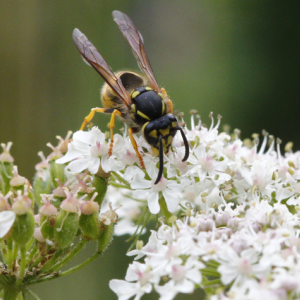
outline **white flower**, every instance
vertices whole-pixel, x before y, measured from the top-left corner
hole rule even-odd
[[[120,170],[124,168],[124,164],[119,160],[124,150],[122,145],[123,143],[121,135],[115,135],[115,141],[113,149],[113,155],[109,157],[108,152],[109,147],[105,140],[105,134],[100,131],[97,127],[93,127],[90,131],[78,131],[73,134],[73,140],[68,145],[68,151],[65,156],[57,160],[56,163],[62,164],[70,162],[67,168],[70,171],[74,173],[79,173],[88,168],[91,174],[95,174],[98,170],[101,164],[102,169],[106,172]]]
[[[154,184],[156,176],[151,181],[144,178],[145,174],[137,174],[131,182],[131,188],[135,190],[133,196],[139,199],[145,199],[148,201],[148,205],[149,209],[152,214],[156,214],[160,211],[159,198],[161,192],[166,202],[168,210],[171,212],[175,212],[178,209],[179,199],[181,189],[181,185],[177,183],[177,182],[173,180],[169,180],[164,177],[162,177],[160,181],[156,184]]]
[[[12,226],[15,220],[16,214],[12,211],[1,211],[0,214],[0,238],[2,238],[8,233]]]

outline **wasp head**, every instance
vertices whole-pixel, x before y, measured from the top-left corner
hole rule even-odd
[[[178,124],[176,117],[171,114],[167,114],[159,118],[145,123],[142,129],[143,134],[145,139],[151,146],[153,152],[155,156],[159,156],[159,172],[155,184],[159,182],[162,176],[163,170],[163,153],[167,153],[169,149],[172,144],[174,136],[178,130],[180,131],[185,145],[185,155],[182,161],[187,161],[189,154],[189,147],[187,139],[182,128]]]

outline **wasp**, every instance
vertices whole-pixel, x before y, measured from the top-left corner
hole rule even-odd
[[[105,82],[101,92],[101,96],[103,108],[95,107],[85,118],[80,129],[83,130],[87,124],[91,122],[96,112],[112,114],[109,124],[111,138],[109,152],[111,156],[113,147],[113,131],[116,115],[128,125],[128,134],[134,149],[139,159],[142,168],[145,168],[142,156],[139,151],[133,134],[141,132],[148,144],[150,145],[154,155],[159,157],[159,169],[157,177],[154,184],[156,184],[162,179],[164,160],[164,154],[170,150],[174,136],[180,130],[185,146],[185,154],[182,161],[186,161],[189,156],[189,144],[182,128],[173,114],[173,105],[166,92],[165,89],[159,87],[146,54],[142,36],[128,16],[120,11],[113,11],[112,15],[119,28],[129,43],[137,59],[139,67],[143,72],[146,78],[136,73],[128,71],[122,71],[115,74],[102,56],[84,34],[77,29],[73,30],[73,39],[77,48],[85,61],[95,69],[101,76]]]

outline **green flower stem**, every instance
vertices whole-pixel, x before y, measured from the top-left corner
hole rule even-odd
[[[165,217],[167,223],[168,221],[172,216],[172,213],[169,212],[164,198],[162,197],[160,197],[159,202],[160,207],[163,214]]]
[[[35,255],[38,250],[38,246],[35,244],[31,250],[27,258],[26,264],[29,265],[31,261]]]
[[[123,178],[122,179],[122,175],[121,177],[117,172],[113,171],[112,172],[112,173],[114,176],[115,177],[121,182],[125,184],[126,186],[130,186],[129,182],[127,181]]]
[[[26,292],[36,300],[41,300],[35,293],[30,290],[31,289],[26,288]]]
[[[211,276],[220,277],[220,273],[215,270],[216,269],[210,268],[207,268],[199,270],[201,271],[202,275],[207,276]]]
[[[96,252],[90,257],[82,263],[63,272],[55,274],[41,278],[30,280],[32,281],[28,281],[27,285],[31,285],[34,284],[48,281],[65,276],[77,271],[90,263],[94,260],[99,256],[103,254],[103,251],[98,249],[101,246],[97,240],[97,245]]]
[[[8,270],[11,271],[12,269],[13,256],[12,253],[13,243],[11,238],[8,238],[7,241],[7,260]]]
[[[82,239],[76,246],[73,250],[70,251],[64,258],[64,259],[47,270],[48,272],[52,272],[57,270],[59,269],[67,263],[75,256],[76,256],[81,249],[85,246],[88,241],[87,239]]]
[[[131,190],[130,186],[120,184],[112,182],[108,183],[112,186],[119,188],[123,188]]]
[[[204,283],[202,283],[205,288],[210,287],[214,285],[221,284],[221,280],[219,279],[215,279],[213,280],[209,280]]]
[[[34,263],[30,266],[29,270],[32,271],[33,268],[38,266],[43,259],[43,257],[41,256],[37,256],[35,260],[34,259]]]
[[[217,269],[218,268],[220,264],[217,262],[213,260],[211,260],[206,263],[208,267],[213,267],[211,268]]]
[[[4,291],[3,300],[16,300],[19,293],[20,293],[20,289],[15,286],[15,283],[14,283],[4,286]]]
[[[49,272],[48,270],[52,268],[60,257],[64,252],[64,250],[60,248],[58,249],[57,249],[53,256],[46,262],[40,270],[39,272],[40,274],[44,273]]]
[[[17,283],[19,284],[21,283],[24,276],[25,275],[26,265],[27,260],[26,259],[26,246],[21,246],[20,249],[21,259],[20,264],[19,277]]]
[[[33,243],[34,243],[35,239],[32,237],[29,241],[26,246],[26,252],[29,252],[32,247]]]
[[[0,246],[1,257],[2,257],[4,265],[5,264],[7,264],[7,255],[8,257],[7,247],[4,243],[3,239],[1,239]]]
[[[136,244],[137,241],[141,235],[145,227],[146,227],[151,216],[151,214],[148,207],[147,207],[144,212],[141,219],[139,220],[143,221],[143,225],[141,229],[140,228],[140,232],[141,233],[137,234],[138,227],[137,229],[133,236],[137,235],[136,236],[133,242],[130,247],[127,251],[127,252],[131,251]],[[128,241],[131,239],[129,238],[127,241]],[[138,224],[139,226],[142,224]]]
[[[18,255],[19,247],[14,241],[13,246],[13,251],[12,260],[13,262],[17,259]]]

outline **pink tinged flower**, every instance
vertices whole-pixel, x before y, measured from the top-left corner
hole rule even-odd
[[[8,202],[9,197],[13,194],[12,192],[8,192],[4,197],[0,191],[0,211],[5,211],[10,210],[11,205]]]
[[[109,224],[118,222],[118,213],[117,215],[116,210],[120,208],[122,206],[120,205],[114,209],[113,210],[112,205],[113,204],[109,203],[109,207],[110,209],[104,213],[101,213],[100,216],[100,220],[106,225],[111,225]]]
[[[25,177],[21,176],[18,174],[18,170],[17,166],[14,166],[13,169],[13,177],[10,181],[10,185],[13,186],[20,186],[26,184],[28,181]]]
[[[34,232],[34,236],[33,234],[34,238],[35,238],[39,241],[37,242],[43,243],[47,242],[46,241],[41,232],[41,231],[40,227],[36,228],[35,228]]]
[[[3,162],[13,163],[14,162],[14,158],[12,157],[10,153],[10,149],[13,143],[11,142],[6,143],[8,144],[1,143],[1,147],[3,148],[3,152],[0,155],[0,161]]]
[[[41,194],[42,200],[42,201],[44,204],[45,205],[41,206],[39,210],[40,214],[44,215],[45,216],[52,216],[57,214],[57,208],[50,202],[53,196],[51,194],[50,198],[49,195]]]
[[[218,267],[218,271],[221,275],[221,279],[224,284],[229,284],[235,280],[235,284],[242,284],[249,278],[253,276],[258,276],[261,270],[260,266],[256,264],[258,260],[259,254],[253,249],[249,248],[241,252],[240,257],[229,245],[223,250],[225,251],[219,253],[219,259],[218,261],[222,264]]]
[[[125,279],[127,281],[117,280],[111,280],[109,284],[110,288],[118,295],[119,299],[125,300],[130,298],[135,295],[135,300],[139,299],[146,293],[150,293],[152,289],[151,280],[157,281],[159,278],[158,276],[154,276],[154,279],[150,267],[144,264],[137,262],[133,262],[128,268]],[[130,283],[135,280],[137,282]]]
[[[26,213],[29,209],[31,209],[32,204],[32,200],[28,197],[27,187],[25,184],[24,193],[23,195],[21,190],[18,190],[17,193],[17,197],[13,200],[12,209],[17,215],[22,215]]]
[[[12,211],[1,211],[0,214],[0,238],[2,238],[8,233],[12,226],[15,220],[16,214]]]
[[[132,283],[127,281],[114,279],[109,282],[109,286],[111,290],[117,294],[118,298],[118,300],[127,300],[134,296],[135,296],[134,300],[139,300],[146,293],[150,293],[152,289],[152,285],[149,283],[143,286],[141,286],[139,282]]]
[[[74,193],[67,190],[69,189],[65,188],[64,189],[67,196],[67,198],[61,202],[60,208],[68,212],[74,212],[74,213],[78,211],[79,207],[79,201],[77,197],[77,192],[78,194],[79,190]]]
[[[177,184],[177,182],[172,180],[168,180],[162,176],[161,180],[155,185],[154,183],[156,178],[156,174],[152,181],[147,180],[139,176],[134,177],[131,183],[131,187],[135,190],[133,195],[139,199],[145,199],[148,201],[148,205],[149,209],[152,214],[157,214],[160,210],[159,201],[158,203],[160,193],[162,194],[166,202],[168,210],[171,212],[175,212],[178,208],[180,191],[181,191],[180,184]]]
[[[38,154],[40,157],[42,161],[35,165],[35,168],[39,177],[40,178],[44,181],[46,181],[46,177],[47,175],[46,170],[49,169],[50,165],[48,161],[48,159],[46,159],[42,151],[38,152]]]
[[[162,245],[163,241],[162,240],[157,238],[157,234],[153,229],[151,232],[151,235],[147,244],[139,250],[137,249],[131,251],[127,253],[128,256],[132,256],[137,255],[135,258],[135,260],[137,260],[147,254],[149,257],[152,254],[158,253],[161,245]]]
[[[94,200],[98,194],[99,193],[95,192],[91,199],[88,201],[83,201],[80,207],[81,212],[85,215],[90,215],[99,211],[100,209],[100,207],[98,203],[94,201]]]
[[[132,165],[136,163],[138,163],[138,161],[139,161],[137,156],[135,152],[128,151],[130,150],[128,148],[126,151],[126,155],[125,153],[122,159],[122,162],[126,165]]]

